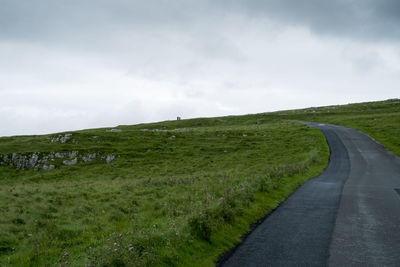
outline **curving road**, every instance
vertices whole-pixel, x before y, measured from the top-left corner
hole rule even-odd
[[[400,266],[400,159],[366,135],[356,130],[340,126],[302,122],[308,125],[320,129],[326,137],[331,153],[328,168],[319,176],[310,180],[298,189],[242,242],[220,266]]]

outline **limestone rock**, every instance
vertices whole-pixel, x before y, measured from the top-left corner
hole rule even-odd
[[[107,155],[106,158],[106,163],[111,163],[115,158],[115,156],[111,154],[112,155]]]
[[[64,158],[65,157],[64,153],[60,152],[56,152],[55,155],[56,158]]]
[[[62,138],[61,136],[60,141],[62,143],[65,143],[71,139],[72,134],[68,133],[69,134],[65,134]]]
[[[75,158],[71,160],[64,160],[63,163],[65,165],[74,165],[79,161],[77,160],[79,159]]]
[[[100,152],[89,153],[83,156],[79,156],[79,151],[71,151],[67,152],[54,152],[46,153],[36,152],[29,154],[22,154],[16,153],[0,155],[0,166],[13,166],[21,170],[30,169],[39,170],[41,169],[46,170],[50,170],[55,168],[57,164],[60,164],[59,159],[61,159],[64,165],[73,165],[77,164],[80,160],[84,162],[89,162],[97,158],[101,158],[103,160],[107,163],[111,163],[117,156],[112,154],[101,156]]]
[[[55,165],[43,165],[42,168],[43,170],[48,171],[46,170],[51,170],[55,168]]]
[[[95,153],[91,153],[93,154],[88,154],[87,156],[83,156],[82,159],[84,162],[89,162],[96,158],[97,154]]]
[[[59,142],[61,143],[65,143],[70,140],[72,139],[72,134],[70,133],[68,133],[63,136],[64,135],[58,135],[57,137],[53,137],[51,140],[51,143]]]

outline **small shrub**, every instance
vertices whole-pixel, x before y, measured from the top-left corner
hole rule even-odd
[[[0,254],[10,252],[12,251],[15,244],[15,240],[10,237],[10,236],[6,234],[1,237],[0,238]]]
[[[205,213],[201,213],[197,216],[193,217],[189,220],[190,233],[194,236],[196,236],[204,240],[209,242],[211,237],[212,231],[212,219],[206,211]]]
[[[16,218],[12,220],[12,223],[18,225],[24,225],[25,223],[25,221],[21,218]]]

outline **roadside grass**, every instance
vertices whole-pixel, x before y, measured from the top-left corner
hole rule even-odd
[[[319,174],[326,166],[329,152],[324,137],[318,130],[294,123],[280,120],[277,115],[263,114],[214,118],[206,118],[117,127],[121,132],[109,132],[111,128],[95,129],[72,132],[72,140],[64,144],[51,142],[52,137],[59,135],[25,136],[0,138],[0,154],[72,151],[83,153],[112,153],[118,157],[109,165],[99,160],[68,166],[58,165],[51,171],[18,170],[9,166],[0,166],[0,266],[88,266],[172,266],[212,266],[219,255],[240,241],[240,236],[248,231],[249,226],[275,207],[306,180]]]
[[[359,103],[337,106],[332,106],[277,112],[273,114],[286,119],[295,119],[313,122],[318,122],[335,124],[357,129],[366,133],[392,151],[398,156],[400,156],[400,99],[391,99],[391,100],[372,102]]]

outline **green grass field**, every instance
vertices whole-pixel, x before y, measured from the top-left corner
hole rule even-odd
[[[13,166],[0,166],[0,266],[134,266],[174,265],[187,266],[212,266],[219,256],[240,240],[240,236],[248,231],[249,226],[274,208],[300,185],[310,178],[317,176],[326,167],[329,152],[325,139],[320,131],[286,120],[291,119],[337,123],[363,130],[399,154],[399,100],[388,101],[250,115],[195,119],[115,127],[121,131],[112,131],[108,128],[69,132],[73,135],[66,143],[52,142],[59,134],[0,138],[0,157],[17,153],[22,156],[40,152],[39,158],[58,153],[78,152],[78,164],[67,166],[61,162],[66,159],[54,157],[47,162],[55,166],[53,170],[31,169],[20,170]],[[81,156],[97,154],[92,161],[83,162]],[[116,157],[112,162],[107,164],[104,160],[108,154]]]

